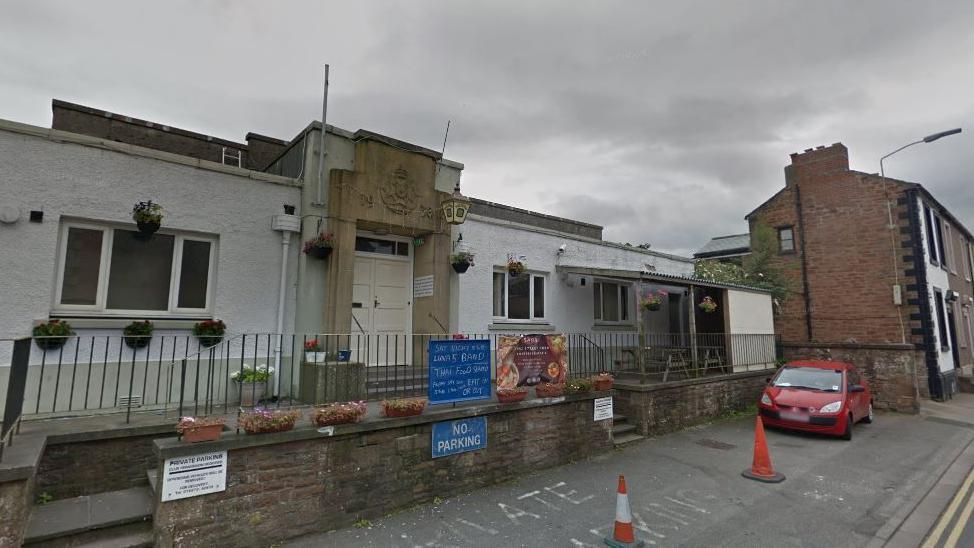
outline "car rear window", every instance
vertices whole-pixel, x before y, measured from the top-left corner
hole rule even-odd
[[[809,367],[784,367],[773,381],[773,386],[780,387],[807,388],[819,390],[840,391],[842,376],[841,371]]]

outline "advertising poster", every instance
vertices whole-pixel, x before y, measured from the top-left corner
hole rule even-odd
[[[565,336],[561,334],[544,335],[534,334],[521,336],[501,336],[497,338],[496,361],[497,388],[513,388],[519,386],[532,386],[541,382],[562,383],[566,381],[568,370],[568,354]]]

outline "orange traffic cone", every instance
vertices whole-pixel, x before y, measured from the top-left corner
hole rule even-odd
[[[763,423],[759,415],[756,420],[754,450],[752,467],[742,472],[743,477],[767,483],[779,483],[786,479],[784,475],[776,472],[772,465],[766,441]]]
[[[646,545],[643,541],[636,541],[632,524],[632,518],[624,476],[619,475],[615,524],[612,538],[606,537],[604,540],[605,544],[613,548],[627,548],[642,547]]]

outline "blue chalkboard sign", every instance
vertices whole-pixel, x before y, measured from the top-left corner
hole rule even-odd
[[[436,458],[486,448],[487,444],[487,419],[483,416],[473,418],[434,423],[432,427],[432,458]]]
[[[429,363],[428,398],[430,404],[438,404],[487,399],[491,398],[491,379],[490,344],[489,340],[431,340],[428,347]]]

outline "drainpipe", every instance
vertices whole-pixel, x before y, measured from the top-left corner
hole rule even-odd
[[[810,343],[813,339],[812,315],[810,290],[806,254],[806,241],[804,227],[803,211],[800,193],[800,188],[796,183],[795,188],[795,204],[797,212],[798,229],[798,233],[800,244],[801,266],[801,272],[804,289],[805,313],[805,317],[807,337]]]
[[[283,329],[286,294],[287,270],[290,242],[292,234],[300,232],[300,217],[293,214],[284,214],[273,217],[272,229],[281,232],[282,238],[282,251],[277,314],[276,318],[275,369],[274,395],[278,397],[280,393],[282,350]]]

